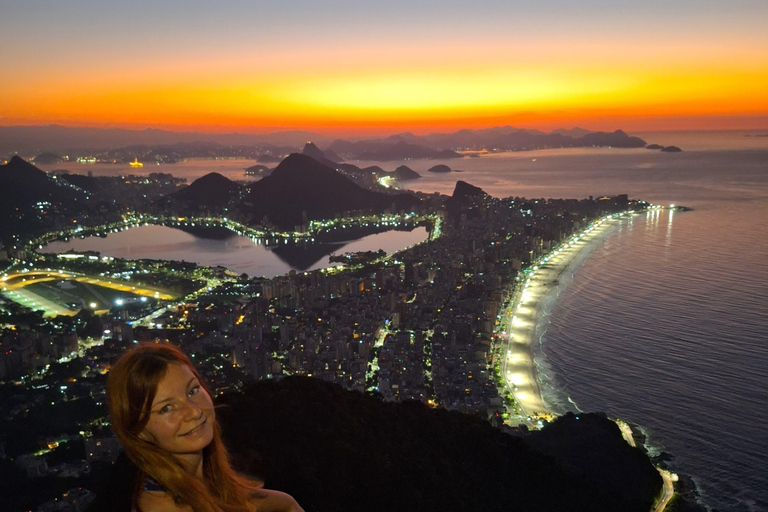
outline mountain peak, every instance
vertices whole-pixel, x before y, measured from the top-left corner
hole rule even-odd
[[[460,180],[456,183],[454,191],[451,197],[458,199],[462,199],[467,197],[478,196],[487,196],[488,194],[480,188],[472,185],[464,181]]]
[[[363,189],[328,165],[304,154],[292,153],[281,162],[270,175],[252,185],[248,203],[248,212],[256,223],[266,216],[273,223],[282,228],[291,229],[302,223],[304,218],[311,220],[316,219],[332,218],[346,211],[364,210],[383,211],[394,204],[399,209],[409,207],[419,202],[416,197],[406,194],[384,194]]]
[[[339,160],[338,155],[331,151],[325,152],[321,150],[312,142],[308,141],[305,145],[302,151],[302,154],[310,157],[320,162],[325,164],[334,163]]]

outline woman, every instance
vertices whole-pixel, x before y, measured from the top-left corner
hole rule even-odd
[[[227,451],[222,442],[210,393],[188,358],[173,345],[148,343],[140,345],[122,356],[110,371],[106,388],[113,428],[126,454],[139,470],[133,494],[133,507],[136,512],[163,512],[168,511],[203,512],[268,511],[303,512],[293,498],[283,493],[262,489],[259,482],[237,474],[230,466]]]

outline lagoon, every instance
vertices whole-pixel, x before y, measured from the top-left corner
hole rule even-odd
[[[127,259],[150,259],[184,261],[194,262],[203,266],[223,266],[239,274],[245,273],[252,277],[273,277],[286,274],[292,270],[299,271],[315,270],[331,266],[329,255],[339,253],[383,250],[390,255],[427,239],[429,231],[424,227],[417,227],[409,231],[394,230],[368,235],[358,239],[329,243],[319,242],[298,244],[290,242],[269,244],[232,233],[224,237],[204,237],[171,227],[156,225],[145,225],[110,234],[103,238],[95,236],[49,243],[40,252],[53,253],[96,251],[105,256]]]

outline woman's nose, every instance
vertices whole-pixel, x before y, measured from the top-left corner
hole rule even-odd
[[[202,410],[195,402],[191,400],[187,400],[185,407],[185,419],[194,419],[200,417],[202,414]]]

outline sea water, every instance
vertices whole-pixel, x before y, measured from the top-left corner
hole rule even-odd
[[[695,150],[675,154],[638,150],[555,150],[446,162],[464,173],[428,177],[419,187],[449,192],[457,179],[465,180],[495,196],[568,197],[624,193],[659,204],[677,203],[694,210],[643,214],[623,223],[581,257],[544,309],[549,312],[538,325],[539,343],[535,351],[545,401],[555,410],[601,411],[642,426],[652,450],[669,452],[671,470],[691,476],[699,487],[704,505],[720,511],[768,510],[768,265],[768,139],[729,133],[720,140],[714,135],[694,146],[695,134],[680,134]],[[668,132],[660,142],[687,147]]]
[[[768,130],[747,132],[663,132],[640,134],[650,143],[681,146],[683,153],[664,153],[642,149],[580,148],[508,153],[456,160],[404,162],[423,177],[402,185],[417,190],[451,194],[457,180],[465,180],[496,197],[577,198],[624,193],[659,204],[681,203],[694,211],[642,215],[623,223],[575,266],[540,323],[537,357],[545,400],[556,410],[603,411],[641,426],[648,434],[651,447],[671,453],[670,468],[695,478],[705,505],[722,512],[768,510],[768,226]],[[194,168],[166,166],[161,169],[192,180],[211,170],[226,170],[196,163]],[[428,168],[442,162],[459,171],[445,174],[427,173]],[[377,164],[390,171],[403,162],[354,162],[361,166]],[[239,176],[242,163],[226,163],[227,172]]]

